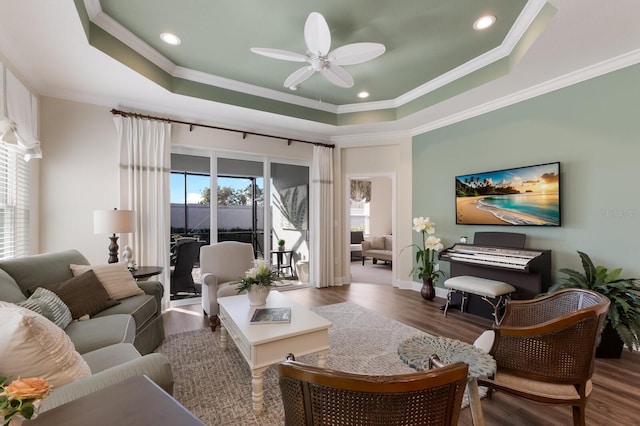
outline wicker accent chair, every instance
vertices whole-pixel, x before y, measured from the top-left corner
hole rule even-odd
[[[605,296],[592,291],[577,289],[565,289],[537,299],[518,301],[509,301],[501,325],[493,330],[495,335],[489,352],[497,361],[497,371],[493,378],[479,380],[479,385],[538,402],[573,406],[573,425],[585,425],[585,410],[588,397],[592,389],[591,379],[594,369],[596,347],[610,303]]]
[[[456,363],[441,368],[408,374],[384,376],[369,376],[337,371],[308,365],[288,359],[278,365],[279,379],[285,414],[285,425],[290,426],[317,425],[383,426],[404,425],[456,425],[460,414],[462,398],[467,380],[468,365],[463,363]]]

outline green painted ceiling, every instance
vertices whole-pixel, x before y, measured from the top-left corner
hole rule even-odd
[[[208,0],[74,0],[90,44],[175,93],[336,125],[395,120],[506,73],[518,50],[519,40],[538,34],[550,15],[550,6],[541,0],[403,0],[393,2],[382,0],[277,0],[212,1]],[[386,45],[386,52],[375,60],[346,67],[356,80],[354,87],[347,89],[333,86],[317,73],[305,82],[294,92],[282,86],[286,77],[303,64],[264,57],[249,52],[251,47],[267,47],[305,53],[303,30],[306,18],[311,11],[322,12],[328,23],[332,38],[331,48],[358,42],[376,42]],[[495,15],[497,20],[494,26],[484,31],[474,31],[471,24],[485,13]],[[183,40],[180,46],[168,46],[158,38],[161,32],[173,32]],[[363,101],[356,96],[363,89],[372,95]]]

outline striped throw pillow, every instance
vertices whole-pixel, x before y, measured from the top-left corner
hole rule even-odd
[[[144,291],[138,286],[136,281],[127,267],[127,263],[116,263],[104,265],[81,265],[71,264],[70,267],[74,276],[77,276],[90,270],[93,270],[99,281],[104,287],[111,298],[115,300],[121,300],[132,296],[144,294]]]
[[[70,311],[66,304],[53,292],[44,288],[38,287],[29,299],[16,303],[17,305],[31,310],[45,317],[63,329],[67,327],[72,322],[72,316]]]

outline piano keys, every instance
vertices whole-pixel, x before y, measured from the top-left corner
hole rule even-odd
[[[450,277],[467,275],[509,283],[516,288],[516,292],[512,295],[512,299],[530,299],[541,293],[546,292],[551,285],[551,250],[542,250],[494,246],[486,244],[481,245],[465,244],[457,244],[439,253],[439,260],[450,261]],[[467,304],[467,312],[488,318],[492,318],[488,304],[476,296],[470,294]]]
[[[439,255],[441,259],[480,264],[488,266],[504,267],[505,268],[526,270],[530,262],[543,254],[539,251],[494,247],[457,244],[452,247],[447,249]]]

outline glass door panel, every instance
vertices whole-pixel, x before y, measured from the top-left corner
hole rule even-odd
[[[218,241],[238,241],[252,243],[255,256],[264,256],[264,191],[263,162],[222,158],[217,159],[217,222],[218,226],[217,233]]]
[[[271,223],[270,248],[272,252],[272,262],[276,264],[276,259],[280,260],[279,264],[286,260],[281,274],[286,278],[298,279],[302,282],[308,282],[309,238],[309,167],[278,163],[271,163],[270,171],[271,179],[271,201],[270,205],[271,213]],[[279,242],[284,241],[283,248],[280,248]]]
[[[170,212],[172,243],[179,238],[192,237],[210,244],[210,182],[209,161],[208,157],[202,157],[186,155],[172,154],[171,159],[170,190],[170,201],[171,205]]]

